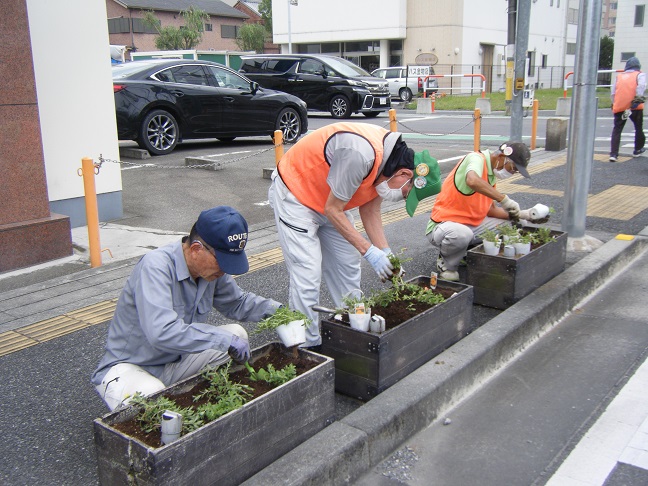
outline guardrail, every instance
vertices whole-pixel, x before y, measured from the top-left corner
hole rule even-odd
[[[567,91],[569,88],[573,88],[573,85],[568,87],[567,82],[568,78],[574,74],[574,71],[569,71],[565,76],[563,84],[563,98],[567,98]],[[598,69],[597,74],[611,73],[617,73],[625,71],[620,69],[621,70],[599,70]],[[601,87],[611,87],[611,85],[599,85],[597,84],[596,88]]]
[[[458,77],[477,77],[481,78],[482,82],[481,91],[481,98],[485,98],[486,88],[486,77],[482,74],[453,74],[447,75],[429,75],[424,77],[423,84],[423,93],[424,97],[427,97],[427,90],[432,88],[428,88],[428,79],[431,78]],[[460,87],[458,88],[454,87],[446,88],[438,87],[437,89],[449,90],[451,92],[454,90],[469,90],[471,91],[475,89],[474,87],[466,88]]]

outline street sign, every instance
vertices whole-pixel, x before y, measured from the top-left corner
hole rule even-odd
[[[426,76],[430,75],[430,66],[414,65],[408,65],[408,77],[411,77]]]

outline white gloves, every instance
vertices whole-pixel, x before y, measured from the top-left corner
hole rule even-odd
[[[503,199],[500,202],[501,207],[507,211],[512,219],[520,218],[520,207],[518,203],[505,195]]]
[[[392,271],[393,267],[388,258],[387,253],[379,249],[372,244],[363,257],[368,261],[379,276],[383,279],[387,279],[392,276]]]
[[[530,221],[531,219],[530,211],[527,209],[523,210],[522,209],[519,213],[519,219]]]

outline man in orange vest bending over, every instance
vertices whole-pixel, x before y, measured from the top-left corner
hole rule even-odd
[[[319,304],[320,286],[323,276],[336,307],[341,307],[343,296],[360,287],[361,255],[369,262],[376,273],[384,280],[392,276],[392,266],[388,258],[391,251],[385,236],[381,216],[381,204],[383,200],[395,202],[407,199],[407,206],[438,192],[440,188],[440,171],[437,161],[426,151],[416,154],[401,140],[401,134],[371,124],[342,122],[328,125],[308,134],[285,153],[271,177],[273,181],[268,194],[270,204],[273,208],[280,243],[290,277],[289,304],[291,308],[301,311],[312,320],[307,330],[305,347],[317,349],[321,342],[318,314],[310,307]],[[357,207],[368,239],[355,229],[353,216],[349,211]]]
[[[633,122],[635,130],[633,157],[641,156],[645,151],[645,135],[643,131],[643,122],[644,92],[646,88],[646,74],[640,71],[641,67],[639,60],[634,56],[627,60],[624,72],[617,75],[616,80],[611,90],[612,109],[614,114],[614,126],[611,138],[610,162],[616,162],[620,146],[621,134],[628,118]]]
[[[529,210],[520,210],[519,204],[496,189],[496,181],[508,178],[518,172],[529,179],[527,168],[531,155],[526,145],[520,142],[505,142],[493,154],[488,150],[470,153],[459,162],[445,180],[440,193],[436,198],[426,230],[426,236],[433,246],[439,250],[437,267],[441,280],[459,281],[458,267],[468,247],[484,229],[496,226],[506,220],[532,220]]]

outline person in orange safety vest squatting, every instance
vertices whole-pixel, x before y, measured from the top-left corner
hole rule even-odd
[[[611,137],[611,148],[609,162],[617,162],[622,132],[628,118],[633,122],[635,130],[633,157],[640,157],[646,150],[644,146],[646,138],[643,129],[644,92],[646,88],[646,74],[640,71],[641,67],[639,60],[635,57],[630,57],[626,62],[624,72],[618,74],[611,90],[612,109],[614,116],[614,126]]]
[[[530,177],[527,168],[531,155],[527,146],[520,142],[509,141],[503,144],[494,152],[487,150],[469,153],[458,163],[443,183],[440,194],[436,198],[426,230],[426,235],[431,244],[438,250],[437,269],[442,280],[459,281],[458,267],[469,246],[479,243],[478,235],[487,228],[492,228],[508,220],[524,220],[533,222],[529,210],[521,210],[518,203],[496,189],[496,181],[505,179],[518,172],[526,178]]]
[[[390,278],[393,268],[388,257],[391,253],[382,225],[381,206],[383,200],[394,202],[405,200],[415,207],[419,200],[437,193],[440,189],[440,171],[437,161],[426,151],[415,153],[402,139],[401,134],[371,124],[342,122],[326,126],[309,133],[289,149],[279,162],[271,177],[272,182],[267,196],[274,211],[279,240],[290,277],[289,292],[289,306],[304,313],[311,320],[303,347],[318,350],[321,343],[318,314],[311,307],[319,303],[321,279],[325,281],[335,305],[341,307],[344,296],[360,287],[361,265],[360,254],[366,259],[381,279]],[[355,229],[353,216],[349,210],[358,209],[368,239]]]

